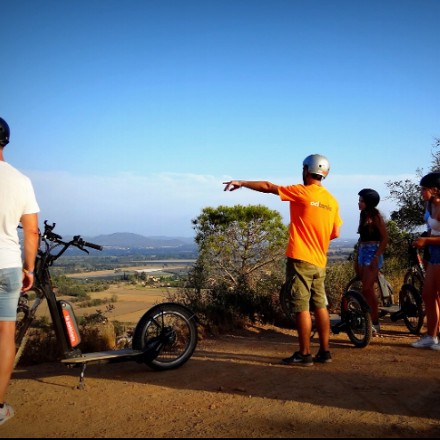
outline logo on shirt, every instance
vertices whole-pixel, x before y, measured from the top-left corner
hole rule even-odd
[[[332,211],[332,210],[331,206],[324,204],[318,201],[314,202],[313,201],[309,203],[311,206],[318,207],[324,209],[328,211]]]

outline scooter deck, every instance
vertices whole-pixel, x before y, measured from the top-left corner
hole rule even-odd
[[[330,314],[329,316],[331,325],[333,325],[337,323],[341,320],[341,316],[338,314]]]
[[[61,360],[62,363],[69,364],[82,364],[90,362],[97,361],[109,360],[119,358],[126,358],[135,357],[141,355],[142,351],[138,350],[126,349],[120,350],[112,350],[100,352],[87,353],[83,354],[79,357],[64,359]]]
[[[382,311],[386,312],[391,314],[394,313],[398,312],[400,309],[399,305],[396,304],[388,307],[379,307],[379,310]]]

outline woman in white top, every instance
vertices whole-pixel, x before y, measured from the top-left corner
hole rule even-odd
[[[427,221],[430,231],[430,236],[426,237],[420,237],[414,242],[414,246],[418,248],[429,247],[430,259],[427,268],[423,291],[423,298],[425,305],[427,321],[427,333],[419,340],[411,345],[416,348],[430,348],[440,351],[440,346],[438,338],[438,333],[440,317],[440,215],[440,172],[433,172],[423,177],[420,183],[423,200],[427,203],[429,215]]]

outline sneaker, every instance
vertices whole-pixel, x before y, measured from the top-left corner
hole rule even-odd
[[[9,405],[5,403],[3,408],[0,408],[0,425],[1,425],[14,416],[14,412],[13,408]]]
[[[315,363],[316,362],[323,363],[331,363],[332,361],[332,357],[330,351],[322,351],[320,350],[314,358]]]
[[[440,351],[440,343],[436,343],[438,344],[435,344],[430,347],[431,349],[436,351]]]
[[[296,364],[306,366],[312,366],[314,365],[313,360],[313,358],[311,354],[305,355],[303,355],[299,352],[295,352],[291,357],[283,359],[281,363],[285,365],[292,365]]]
[[[428,335],[424,335],[422,338],[415,342],[411,344],[412,347],[417,348],[429,348],[433,346],[434,345],[438,344],[438,337],[432,337]]]

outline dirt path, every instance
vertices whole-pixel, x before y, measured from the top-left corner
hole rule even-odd
[[[12,420],[0,427],[0,436],[4,438],[103,437],[196,437],[310,437],[378,437],[415,438],[440,437],[440,354],[433,351],[413,349],[407,345],[416,338],[409,336],[403,324],[384,323],[385,338],[375,338],[367,349],[356,349],[350,344],[346,335],[332,336],[333,363],[309,368],[280,366],[279,360],[292,352],[296,339],[291,332],[269,327],[253,329],[243,334],[202,341],[192,359],[182,369],[158,374],[135,362],[102,366],[89,366],[86,375],[86,390],[76,391],[79,371],[67,369],[59,364],[46,364],[17,370],[14,374],[8,397],[17,414]]]

